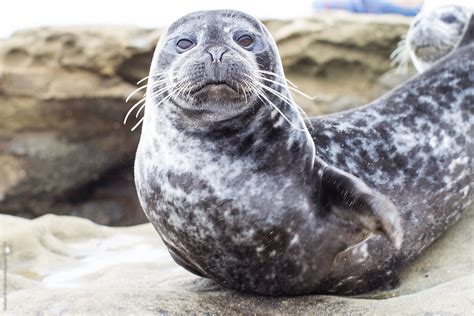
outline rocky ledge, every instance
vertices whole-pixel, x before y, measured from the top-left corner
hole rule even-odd
[[[124,228],[112,228],[95,224],[88,220],[74,217],[47,215],[31,220],[0,214],[0,228],[12,251],[8,258],[8,314],[61,314],[116,315],[121,314],[154,315],[159,313],[260,314],[312,314],[391,315],[410,314],[469,315],[474,308],[474,245],[473,240],[474,208],[459,222],[455,225],[404,272],[399,287],[390,291],[373,293],[356,297],[344,297],[313,295],[280,298],[246,295],[223,289],[209,280],[194,276],[174,263],[152,226],[148,224]]]

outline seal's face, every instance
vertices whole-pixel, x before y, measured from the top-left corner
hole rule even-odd
[[[457,45],[465,30],[471,14],[468,9],[458,6],[451,6],[441,7],[435,10],[427,12],[422,12],[414,18],[407,35],[407,40],[411,56],[416,68],[420,71],[427,69],[436,61],[450,52]]]
[[[184,115],[207,121],[223,121],[251,110],[257,103],[258,95],[253,88],[261,70],[275,71],[274,59],[279,61],[279,57],[273,42],[269,42],[267,32],[263,25],[252,17],[240,12],[232,11],[202,11],[190,14],[181,18],[171,25],[163,36],[155,54],[151,75],[158,75],[151,79],[154,83],[152,93],[156,94],[158,100],[168,96],[171,101],[165,105],[175,107],[174,112],[179,112]]]

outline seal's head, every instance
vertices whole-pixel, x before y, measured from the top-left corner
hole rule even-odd
[[[155,52],[150,73],[148,93],[153,104],[165,107],[180,119],[195,124],[223,122],[253,110],[258,104],[258,91],[265,88],[256,89],[261,82],[254,79],[261,77],[263,72],[274,72],[278,75],[282,75],[280,60],[275,43],[262,23],[245,13],[227,10],[201,11],[188,14],[172,24],[162,36]],[[159,102],[168,98],[170,102]]]
[[[423,11],[414,18],[407,34],[407,43],[411,58],[416,69],[420,72],[427,69],[438,60],[449,53],[457,46],[465,31],[472,13],[469,9],[454,5],[437,8],[431,11]]]

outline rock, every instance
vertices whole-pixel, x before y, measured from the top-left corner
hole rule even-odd
[[[50,210],[51,213],[78,216],[91,219],[96,223],[115,226],[127,226],[147,222],[146,217],[138,201],[133,179],[132,166],[127,163],[124,167],[120,167],[107,172],[101,176],[100,180],[89,184],[66,194],[67,198],[63,199],[58,199],[54,205]]]
[[[121,123],[131,103],[125,105],[125,99],[136,87],[135,83],[147,75],[153,52],[161,31],[126,27],[61,27],[32,29],[18,32],[2,42],[2,78],[0,85],[0,212],[33,218],[46,213],[72,214],[89,218],[99,223],[113,225],[136,224],[145,220],[136,198],[132,178],[132,167],[139,131],[132,133],[128,130],[137,122],[134,116],[126,128]],[[366,103],[405,79],[387,74],[390,68],[389,55],[408,26],[408,19],[397,17],[383,17],[342,14],[322,14],[313,18],[290,21],[265,21],[277,41],[288,77],[299,85],[301,90],[316,97],[315,101],[295,95],[296,101],[310,115],[339,111]],[[101,191],[121,192],[127,199],[112,195],[107,198],[99,196]],[[116,172],[125,176],[116,182],[103,178]],[[142,94],[138,92],[132,101],[138,101]]]
[[[322,295],[277,298],[242,294],[224,289],[210,281],[193,275],[175,264],[151,224],[122,228],[113,228],[97,225],[87,220],[73,217],[48,215],[32,220],[0,214],[0,227],[4,240],[10,245],[11,253],[7,258],[8,314],[130,314],[149,315],[161,313],[260,314],[384,314],[471,314],[474,307],[474,245],[473,241],[474,209],[471,209],[465,216],[430,247],[403,274],[400,285],[391,291],[372,293],[355,297],[342,297]]]
[[[327,114],[366,104],[407,79],[407,76],[392,76],[394,80],[388,84],[379,82],[379,78],[392,69],[391,61],[389,57],[400,39],[408,31],[409,19],[401,16],[390,16],[351,14],[343,12],[317,15],[312,18],[295,20],[289,23],[275,23],[271,21],[267,23],[276,40],[284,66],[287,77],[298,85],[301,90],[315,98],[314,102],[295,94],[295,101],[310,115]]]
[[[150,55],[159,36],[160,31],[150,31],[134,28],[98,28],[71,27],[67,28],[40,28],[16,33],[2,45],[4,65],[0,90],[0,203],[0,212],[32,217],[51,212],[68,213],[76,206],[77,197],[73,193],[80,189],[101,181],[105,173],[123,167],[130,173],[137,144],[138,133],[133,134],[121,124],[130,105],[125,103],[126,96],[136,88],[133,83],[147,74],[146,66],[136,70],[127,70],[128,64],[133,65],[137,56]],[[80,214],[105,224],[125,224],[120,218],[129,218],[128,222],[134,224],[145,221],[137,202],[135,206],[124,211],[116,207],[111,219],[104,218],[104,209],[98,215],[91,212]],[[132,180],[126,183],[129,191],[134,193]],[[63,202],[71,200],[71,206]]]

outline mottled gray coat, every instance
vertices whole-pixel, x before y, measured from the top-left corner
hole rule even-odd
[[[138,195],[145,212],[178,263],[189,270],[233,289],[273,295],[313,293],[358,293],[393,284],[402,268],[459,218],[472,201],[472,178],[474,89],[473,85],[474,47],[468,45],[452,54],[433,68],[365,107],[339,114],[311,119],[310,129],[301,131],[301,116],[294,106],[267,92],[267,101],[250,89],[239,95],[239,84],[251,77],[291,100],[275,44],[265,27],[254,18],[236,11],[206,11],[185,16],[170,26],[157,47],[151,68],[142,134],[136,157],[135,174]],[[252,35],[254,42],[252,49],[240,49],[235,40],[243,33]],[[187,51],[178,51],[174,46],[184,35],[195,44]],[[273,72],[278,76],[262,77],[260,70]],[[180,81],[184,81],[189,89],[179,91]],[[280,111],[267,105],[272,101]],[[291,125],[283,117],[279,111],[286,115]]]

